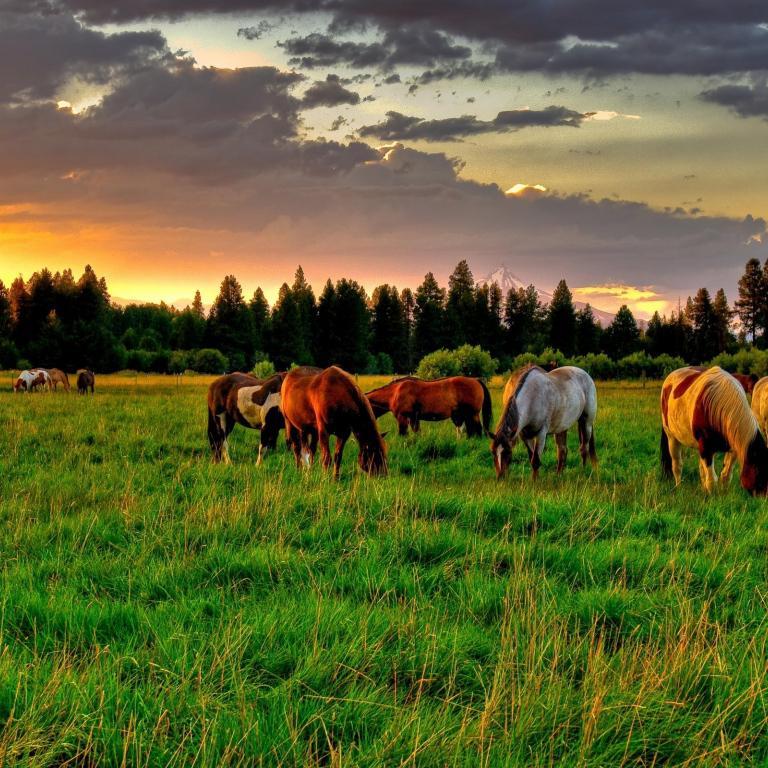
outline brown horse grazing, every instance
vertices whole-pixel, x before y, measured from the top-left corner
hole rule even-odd
[[[733,464],[737,458],[741,466],[740,482],[743,488],[752,494],[765,495],[768,490],[768,447],[747,401],[745,392],[732,376],[718,367],[702,370],[695,367],[685,367],[672,372],[665,380],[662,388],[660,405],[662,420],[661,449],[661,464],[663,473],[680,484],[682,477],[681,450],[684,445],[698,450],[700,479],[706,491],[712,491],[718,479],[714,467],[714,453],[726,453],[720,483],[727,484]]]
[[[53,389],[57,390],[59,383],[63,386],[66,392],[70,390],[70,383],[67,374],[63,371],[57,368],[44,369],[42,368],[32,369],[32,372],[41,371],[45,371],[48,375],[50,379],[50,383]]]
[[[229,464],[228,437],[236,423],[248,428],[260,430],[261,435],[257,463],[261,464],[267,451],[276,447],[278,435],[284,421],[280,406],[280,390],[285,374],[279,373],[265,379],[260,379],[244,373],[232,373],[218,378],[210,385],[207,396],[208,412],[208,437],[215,462],[224,461]]]
[[[754,390],[755,385],[759,378],[754,374],[749,374],[749,375],[737,373],[731,373],[734,379],[740,383],[746,394],[751,394]]]
[[[333,458],[334,476],[338,480],[345,443],[353,433],[360,446],[358,462],[362,470],[372,475],[385,475],[387,471],[386,447],[377,425],[370,403],[349,374],[334,365],[318,373],[312,373],[301,369],[288,372],[281,388],[281,398],[288,443],[293,447],[297,468],[303,461],[306,466],[312,465],[318,441],[321,449],[323,468],[328,469],[331,464],[329,437],[336,435],[336,444]]]
[[[414,377],[404,377],[366,393],[377,419],[391,410],[398,424],[399,434],[403,436],[407,434],[409,425],[414,432],[420,431],[420,421],[439,421],[451,418],[459,434],[462,425],[466,427],[467,436],[482,436],[489,428],[492,415],[491,396],[486,386],[480,379],[461,376],[433,380],[424,380]]]
[[[86,395],[89,388],[92,395],[94,393],[95,381],[95,377],[94,372],[88,369],[79,369],[77,372],[77,384],[78,394],[82,395]]]

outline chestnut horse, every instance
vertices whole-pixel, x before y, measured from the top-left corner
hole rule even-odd
[[[706,491],[711,492],[718,479],[713,463],[714,453],[726,453],[720,481],[723,485],[728,482],[734,461],[738,459],[741,466],[740,482],[743,488],[752,494],[765,495],[768,488],[768,447],[747,401],[745,391],[732,376],[717,366],[706,370],[694,367],[680,368],[669,374],[663,384],[660,404],[662,420],[661,449],[661,466],[666,477],[674,477],[677,486],[682,480],[681,448],[685,446],[697,449],[700,458],[699,467],[701,482]]]
[[[95,376],[92,370],[86,369],[79,369],[77,372],[77,384],[78,394],[82,395],[86,395],[89,388],[92,394],[94,393],[95,381]]]
[[[764,436],[768,436],[768,377],[762,377],[756,383],[753,389],[751,407]]]
[[[528,366],[516,372],[507,382],[503,395],[503,412],[495,434],[489,434],[492,439],[490,448],[493,455],[497,478],[503,477],[510,463],[512,450],[518,439],[522,439],[526,444],[533,473],[533,479],[537,478],[546,439],[549,434],[554,434],[557,446],[558,474],[564,469],[567,457],[567,431],[578,422],[580,450],[583,466],[589,456],[593,466],[597,464],[593,426],[597,410],[597,397],[594,382],[586,371],[572,366],[559,367],[548,372],[537,366]]]
[[[48,375],[53,389],[57,390],[59,383],[63,386],[66,391],[70,391],[70,385],[68,377],[66,373],[60,369],[55,368],[46,369],[42,368],[31,369],[33,373],[37,371],[45,371]]]
[[[409,425],[414,432],[420,431],[420,421],[438,421],[451,419],[456,427],[458,436],[462,424],[466,428],[467,436],[482,436],[484,430],[488,430],[492,416],[491,396],[485,384],[479,379],[461,376],[432,380],[424,380],[414,377],[404,377],[366,393],[377,419],[391,410],[397,422],[400,435],[406,436]]]
[[[339,478],[344,445],[353,433],[360,447],[358,462],[362,470],[372,475],[384,475],[387,471],[386,448],[370,403],[349,374],[333,365],[319,373],[300,369],[289,371],[284,380],[280,391],[288,443],[293,447],[297,468],[303,461],[306,466],[311,466],[319,442],[322,455],[322,464],[325,469],[331,468],[331,457],[329,439],[332,434],[337,438],[333,457],[334,478]]]
[[[750,374],[730,373],[742,386],[746,394],[750,394],[753,393],[755,386],[759,378],[754,374]]]
[[[230,462],[227,438],[236,424],[261,431],[261,436],[257,461],[257,465],[261,464],[267,451],[276,447],[279,432],[283,425],[283,418],[280,408],[280,389],[285,373],[279,373],[265,379],[260,379],[244,373],[232,373],[218,378],[211,383],[207,394],[208,416],[208,437],[215,462]]]

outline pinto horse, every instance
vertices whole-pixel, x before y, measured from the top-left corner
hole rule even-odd
[[[438,421],[451,419],[456,427],[458,435],[463,424],[468,436],[482,436],[484,430],[488,430],[492,416],[491,396],[485,384],[479,379],[459,376],[432,380],[424,380],[414,377],[404,377],[366,393],[377,419],[391,410],[398,424],[399,434],[403,436],[407,435],[409,424],[414,433],[420,431],[420,421]]]
[[[207,394],[208,414],[208,437],[215,461],[229,463],[228,437],[236,423],[248,428],[260,430],[261,436],[257,464],[261,464],[267,451],[276,447],[279,432],[283,425],[283,418],[280,408],[280,390],[285,374],[279,373],[265,379],[260,379],[244,373],[232,373],[218,378],[211,383]]]
[[[33,370],[25,370],[21,372],[15,381],[13,386],[14,392],[30,392],[36,390],[41,387],[50,391],[51,387],[51,380],[46,370],[36,369]]]
[[[755,386],[759,378],[754,374],[747,375],[738,373],[733,373],[731,374],[741,385],[747,395],[753,393]]]
[[[765,495],[768,488],[768,447],[747,401],[745,391],[731,375],[716,366],[705,370],[694,367],[680,368],[669,374],[663,384],[660,403],[662,420],[661,446],[661,464],[664,475],[673,478],[678,486],[682,478],[681,447],[685,446],[697,449],[700,457],[699,467],[701,482],[706,491],[711,492],[718,479],[713,463],[714,453],[726,453],[720,481],[723,485],[728,482],[734,461],[738,460],[741,466],[740,482],[743,488],[752,494]]]
[[[768,377],[763,377],[756,382],[753,389],[751,407],[764,436],[768,435]]]
[[[583,466],[589,456],[593,466],[597,464],[593,426],[597,410],[597,397],[594,382],[586,371],[572,366],[564,366],[548,372],[537,366],[529,366],[515,373],[506,384],[503,396],[503,411],[495,434],[491,433],[491,446],[497,478],[501,479],[508,469],[512,450],[518,439],[522,439],[527,447],[534,480],[537,477],[547,436],[554,433],[557,447],[557,474],[565,468],[567,456],[567,431],[578,422],[580,450]]]
[[[349,374],[334,365],[318,373],[299,369],[287,373],[281,388],[281,398],[288,443],[292,446],[298,469],[303,461],[307,467],[313,463],[318,441],[321,449],[323,467],[328,470],[332,462],[329,439],[332,434],[337,438],[333,457],[334,479],[339,477],[344,445],[353,433],[360,447],[358,462],[361,469],[370,475],[385,475],[387,471],[386,448],[370,403]]]
[[[94,393],[95,383],[95,376],[92,370],[85,369],[79,369],[77,372],[77,384],[78,394],[82,395],[86,395],[89,388],[92,395]]]

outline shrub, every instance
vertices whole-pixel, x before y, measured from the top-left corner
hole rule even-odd
[[[168,373],[181,374],[189,367],[189,361],[190,355],[186,351],[180,350],[171,351],[168,363]]]
[[[394,364],[391,357],[387,353],[381,352],[376,355],[369,355],[365,371],[366,374],[381,375],[390,375],[394,373]]]
[[[426,355],[420,362],[416,371],[416,375],[421,378],[428,379],[435,379],[447,376],[457,375],[460,373],[459,364],[453,352],[445,349],[441,349]]]
[[[587,355],[575,358],[572,364],[582,368],[588,372],[593,379],[607,380],[616,377],[616,363],[607,355],[603,353],[591,353]]]
[[[133,370],[145,373],[151,371],[154,356],[151,352],[139,349],[127,350],[124,363],[127,368]]]
[[[269,359],[263,359],[256,362],[251,373],[258,378],[267,378],[275,374],[276,370],[274,365]]]
[[[220,374],[226,371],[229,362],[226,356],[216,349],[205,348],[197,350],[191,355],[190,366],[194,371],[201,373],[216,373]]]
[[[449,376],[460,375],[470,376],[488,379],[493,376],[497,368],[497,361],[493,359],[489,353],[478,346],[464,345],[454,350],[441,349],[427,355],[420,361],[416,373],[420,378],[433,379]]]

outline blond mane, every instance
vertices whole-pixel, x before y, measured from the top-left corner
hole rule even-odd
[[[721,434],[736,453],[742,465],[748,448],[759,429],[757,421],[751,410],[744,391],[737,381],[718,367],[714,367],[703,373],[706,379],[700,393],[700,403],[705,410],[710,424]]]

